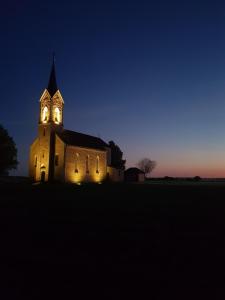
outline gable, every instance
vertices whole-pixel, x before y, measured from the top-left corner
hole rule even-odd
[[[32,143],[30,146],[30,148],[32,148],[36,146],[38,142],[38,138],[36,138]]]
[[[45,99],[50,101],[51,97],[47,89],[45,89],[40,98],[40,102]]]

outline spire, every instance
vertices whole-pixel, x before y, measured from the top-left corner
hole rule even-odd
[[[49,79],[49,81],[47,89],[51,96],[51,97],[55,94],[58,89],[56,80],[55,63],[55,55],[53,52],[53,59],[51,71]]]

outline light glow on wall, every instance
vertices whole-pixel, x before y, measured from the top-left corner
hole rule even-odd
[[[101,184],[104,179],[103,172],[102,174],[93,172],[93,174],[91,171],[91,174],[86,174],[83,172],[78,172],[78,173],[74,171],[74,172],[70,177],[74,183],[79,184],[83,182],[92,182],[99,183]]]

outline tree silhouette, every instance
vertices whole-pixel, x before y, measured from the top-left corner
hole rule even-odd
[[[156,166],[157,164],[156,162],[151,160],[147,158],[144,158],[140,160],[137,165],[138,165],[139,169],[143,171],[146,174],[150,174]]]
[[[14,140],[13,142],[13,138],[8,135],[8,131],[1,125],[0,126],[0,175],[8,175],[8,171],[12,169],[16,169],[18,164],[17,157],[17,150]]]
[[[119,147],[119,146],[114,143],[113,141],[109,141],[109,146],[111,149],[111,165],[116,168],[124,170],[125,168],[125,166],[126,160],[123,160],[123,153]]]

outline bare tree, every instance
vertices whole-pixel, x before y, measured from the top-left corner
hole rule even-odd
[[[151,173],[156,166],[157,165],[156,161],[151,160],[147,158],[144,158],[140,160],[137,165],[138,165],[139,169],[143,171],[145,174],[146,175]]]

